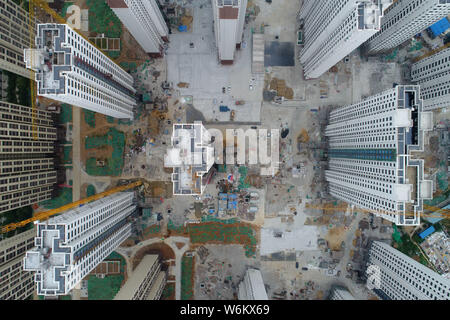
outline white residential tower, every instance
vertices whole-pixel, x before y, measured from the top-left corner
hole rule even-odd
[[[125,240],[131,235],[131,224],[127,219],[136,209],[133,192],[123,192],[112,195],[77,208],[37,224],[37,235],[35,239],[35,247],[26,253],[24,260],[24,269],[28,271],[36,271],[35,278],[38,294],[47,296],[64,295],[68,294],[76,285]]]
[[[122,22],[145,51],[153,57],[162,56],[163,54],[164,43],[168,42],[168,38],[169,30],[156,0],[148,0],[144,1],[140,0],[106,0],[109,6],[119,18]]]
[[[358,207],[365,209],[399,225],[419,225],[420,215],[423,210],[423,200],[432,198],[432,181],[424,180],[424,160],[414,158],[414,152],[422,152],[424,147],[424,132],[433,129],[432,113],[422,111],[422,103],[419,86],[399,86],[368,98],[358,103],[339,108],[331,112],[329,122],[325,132],[329,142],[328,156],[329,160],[328,169],[325,173],[331,195]]]
[[[448,107],[450,106],[450,48],[443,49],[445,50],[440,51],[413,64],[411,71],[411,80],[421,86],[421,97],[423,101],[424,110],[430,110]]]
[[[238,300],[268,300],[268,297],[260,270],[254,269],[248,269],[244,277],[243,281],[239,284],[238,295]]]
[[[235,58],[235,53],[236,49],[240,49],[243,37],[243,33],[245,21],[245,16],[247,5],[247,0],[211,0],[213,9],[215,37],[219,60],[223,64],[232,64]]]
[[[318,78],[346,56],[379,31],[383,14],[383,10],[392,3],[392,0],[305,0],[301,9],[299,18],[303,19],[305,44],[301,52],[300,61],[304,68],[305,79]]]
[[[39,24],[36,39],[36,49],[25,49],[25,56],[26,66],[36,71],[36,78],[38,95],[117,118],[133,119],[133,109],[136,105],[135,90],[133,86],[133,77],[125,71],[79,34],[66,24]]]
[[[388,300],[450,300],[450,280],[442,276],[387,244],[379,241],[373,241],[370,246],[367,265],[372,266],[368,271],[370,270],[369,280],[374,286],[373,290],[380,298]]]
[[[450,0],[397,0],[390,7],[385,10],[382,20],[381,30],[370,38],[365,45],[369,54],[373,54],[385,51],[396,47],[424,30],[428,27],[450,14]]]

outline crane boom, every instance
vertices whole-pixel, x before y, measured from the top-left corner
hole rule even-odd
[[[12,223],[2,227],[0,233],[5,233],[16,229],[17,228],[22,227],[32,222],[46,219],[52,216],[63,212],[67,210],[75,208],[83,204],[93,201],[97,200],[115,193],[120,192],[140,186],[142,183],[141,181],[137,181],[126,185],[116,187],[98,194],[91,196],[81,200],[77,201],[71,203],[55,209],[38,213],[31,218],[16,223]]]

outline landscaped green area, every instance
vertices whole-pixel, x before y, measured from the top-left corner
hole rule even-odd
[[[124,279],[124,275],[108,275],[102,279],[95,276],[91,275],[88,280],[88,300],[113,300],[115,296],[119,291],[122,283]]]
[[[61,17],[65,18],[66,16],[68,6],[69,7],[74,4],[72,3],[74,2],[64,2],[61,10]]]
[[[92,196],[96,194],[96,190],[94,186],[92,185],[88,185],[87,188],[86,193],[87,197],[88,197]]]
[[[166,300],[170,298],[174,293],[175,291],[175,287],[174,283],[167,283],[163,291],[161,296],[161,300]]]
[[[31,206],[27,206],[20,208],[16,209],[0,214],[0,226],[4,226],[13,223],[19,222],[27,219],[32,217],[33,210]],[[5,238],[8,238],[32,228],[33,224],[30,224],[4,234]]]
[[[59,188],[60,192],[58,196],[54,198],[42,202],[39,204],[47,209],[54,209],[63,206],[72,202],[72,188],[62,187],[63,188]]]
[[[72,164],[72,155],[71,157],[72,150],[72,146],[63,146],[63,150],[64,156],[62,160],[62,163],[65,164]]]
[[[83,109],[85,120],[85,121],[90,127],[95,128],[95,112],[85,109]]]
[[[129,72],[135,72],[137,68],[137,64],[134,62],[121,62],[120,65],[123,69]]]
[[[113,300],[115,296],[119,291],[122,283],[124,279],[124,273],[126,265],[126,261],[122,256],[115,252],[113,252],[104,260],[120,260],[120,275],[108,275],[102,279],[92,275],[88,279],[88,300]]]
[[[120,38],[122,33],[122,24],[119,19],[110,8],[105,1],[91,0],[87,0],[86,2],[89,9],[89,30],[96,33],[101,34],[105,33],[105,37],[112,38]]]
[[[402,234],[400,241],[394,240],[395,247],[400,251],[406,255],[414,259],[424,265],[428,267],[429,267],[428,261],[426,259],[419,248],[416,246],[407,234]]]
[[[182,260],[181,271],[181,300],[189,300],[193,298],[193,284],[192,282],[193,274],[194,258],[192,257],[183,256]]]
[[[439,204],[444,201],[450,197],[450,188],[446,188],[448,189],[442,194],[436,197],[431,200],[424,200],[424,204],[427,205],[431,206],[435,206]]]
[[[91,158],[87,159],[86,166],[86,171],[89,175],[98,176],[119,176],[122,172],[124,161],[123,157],[125,144],[125,134],[119,131],[114,128],[110,128],[106,136],[98,136],[90,137],[86,138],[85,145],[86,149],[99,148],[112,145],[113,149],[111,157],[105,160],[106,164],[102,167],[97,165],[97,158]]]
[[[192,243],[206,243],[210,242],[214,243],[233,244],[243,244],[245,249],[245,253],[247,257],[256,257],[256,245],[257,243],[254,229],[250,226],[237,223],[237,220],[233,219],[225,220],[218,220],[221,222],[215,222],[213,217],[213,222],[198,224],[190,224],[187,226],[175,226],[170,219],[168,223],[168,229],[180,233],[187,233],[189,236]],[[204,220],[208,222],[212,220]]]
[[[72,117],[73,113],[72,110],[72,106],[67,104],[61,104],[61,108],[59,116],[59,121],[62,123],[72,122]]]

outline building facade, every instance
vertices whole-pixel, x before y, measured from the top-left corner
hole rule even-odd
[[[127,218],[136,211],[133,192],[124,192],[111,195],[78,208],[70,210],[63,214],[49,219],[45,222],[37,224],[37,234],[34,248],[26,252],[24,260],[24,271],[36,271],[35,278],[38,294],[46,296],[67,295],[76,285],[125,240],[131,235],[131,224]]]
[[[256,269],[248,269],[244,277],[243,281],[239,284],[238,295],[238,300],[268,300],[267,292],[266,291],[262,276],[260,271]]]
[[[421,86],[421,97],[423,101],[424,110],[433,110],[450,106],[450,48],[447,48],[417,62],[412,65],[411,74],[411,80]]]
[[[10,0],[0,0],[0,68],[28,78],[32,78],[32,73],[28,70],[26,68],[24,61],[24,49],[29,47],[30,40],[29,21],[30,20],[28,12],[20,6]],[[33,23],[33,28],[35,31],[35,23]]]
[[[50,199],[54,185],[57,181],[57,173],[54,167],[54,145],[57,138],[56,128],[53,123],[51,113],[43,110],[37,110],[35,117],[37,133],[37,140],[33,140],[32,115],[32,108],[4,102],[0,102],[0,213]]]
[[[168,42],[168,38],[169,30],[156,0],[149,0],[145,1],[137,0],[106,0],[109,6],[119,18],[143,49],[152,56],[163,56],[164,42]]]
[[[223,64],[232,64],[235,58],[235,51],[240,48],[243,37],[243,33],[245,21],[245,16],[247,5],[247,0],[211,0],[213,9],[215,38],[218,54],[219,61]]]
[[[450,1],[446,0],[398,0],[385,10],[380,31],[372,36],[365,44],[368,54],[374,54],[394,48],[421,32],[431,25],[450,14]]]
[[[393,1],[388,1],[371,0],[367,1],[347,0],[305,0],[300,12],[300,19],[303,19],[305,44],[301,51],[300,61],[303,66],[306,79],[318,78],[346,56],[366,41],[380,30],[383,11]]]
[[[160,297],[165,286],[167,276],[166,272],[161,270],[161,262],[158,255],[146,255],[139,264],[127,281],[114,298],[114,300],[159,300]]]
[[[167,168],[173,168],[172,178],[174,195],[201,195],[206,187],[203,183],[202,179],[204,174],[208,172],[214,163],[214,148],[212,142],[212,137],[200,121],[193,124],[175,124],[173,129],[172,144],[172,148],[167,150],[164,160],[164,166]]]
[[[33,294],[35,286],[34,285],[33,276],[32,272],[23,271],[23,259],[25,252],[34,246],[35,229],[31,229],[9,238],[0,241],[0,300],[23,300],[28,298]]]
[[[134,81],[131,75],[125,71],[83,37],[66,24],[39,24],[37,28],[36,49],[25,49],[25,56],[26,66],[36,72],[37,89],[38,95],[117,118],[133,119],[133,110],[136,105],[135,90],[133,86]]]
[[[382,299],[401,300],[450,300],[450,280],[443,277],[425,266],[385,243],[377,241],[372,241],[368,254],[368,266],[373,266],[369,270],[369,281],[373,281],[374,292]]]
[[[329,300],[355,300],[355,299],[351,293],[344,287],[340,286],[333,286],[331,290]]]
[[[433,129],[432,113],[423,112],[419,86],[398,86],[394,88],[368,98],[358,103],[333,110],[330,115],[329,124],[324,131],[329,143],[328,158],[328,169],[325,173],[330,195],[380,216],[399,225],[418,225],[420,221],[420,214],[423,210],[423,200],[432,198],[432,181],[424,180],[424,161],[413,157],[415,152],[424,152],[424,132]]]

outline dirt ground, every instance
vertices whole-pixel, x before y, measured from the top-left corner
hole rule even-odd
[[[329,231],[325,239],[328,241],[330,249],[333,250],[340,250],[342,241],[344,241],[346,236],[346,231],[345,227],[341,226],[342,227],[336,227],[330,230]]]
[[[89,149],[85,149],[85,143],[86,137],[96,136],[100,136],[105,135],[108,131],[110,127],[114,127],[116,124],[111,124],[106,121],[106,116],[101,114],[95,113],[95,128],[93,128],[86,123],[83,110],[81,111],[81,141],[80,152],[82,165],[86,165],[86,160],[91,157],[94,157],[98,159],[106,159],[111,157],[113,149],[111,146],[106,146],[101,148]]]

